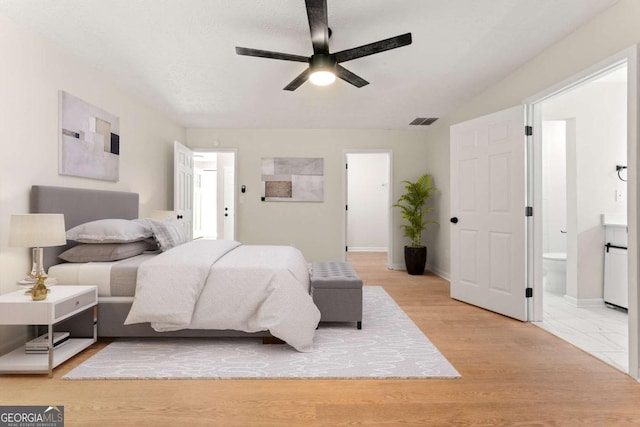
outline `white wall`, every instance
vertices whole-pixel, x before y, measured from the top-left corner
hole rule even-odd
[[[90,67],[35,34],[21,28],[0,14],[0,51],[3,55],[0,70],[0,141],[2,152],[0,159],[0,294],[16,290],[15,282],[24,276],[30,265],[29,249],[8,248],[8,228],[11,213],[29,213],[29,194],[31,186],[35,184],[140,192],[141,214],[149,214],[152,209],[166,209],[172,193],[172,145],[174,139],[184,139],[184,129],[110,81],[101,71]],[[119,117],[121,130],[120,181],[116,183],[58,175],[58,90],[63,90]],[[24,339],[25,327],[0,327],[0,353],[8,349],[15,343]]]
[[[347,244],[350,251],[387,251],[388,241],[389,216],[392,204],[389,199],[389,184],[388,180],[389,172],[389,155],[385,153],[348,153],[347,157],[348,169],[348,179]]]
[[[562,120],[545,120],[543,124],[542,150],[543,154],[542,174],[543,178],[543,252],[562,252],[566,253],[567,247],[566,243],[567,219],[566,152],[566,122]]]
[[[543,117],[547,119],[575,119],[575,150],[568,151],[576,158],[569,161],[575,165],[575,192],[570,192],[567,202],[576,204],[575,209],[577,221],[576,232],[569,235],[569,239],[577,239],[577,252],[575,260],[570,258],[569,262],[577,262],[577,295],[571,295],[579,300],[603,298],[604,256],[605,230],[601,223],[601,213],[626,214],[627,208],[626,196],[617,200],[615,192],[619,191],[626,195],[626,183],[620,180],[615,170],[615,165],[627,165],[627,87],[625,82],[591,82],[543,103],[542,108]],[[626,170],[622,176],[626,176]]]
[[[192,149],[212,147],[218,142],[220,148],[238,148],[237,188],[245,184],[247,189],[245,194],[238,193],[236,218],[238,232],[236,239],[247,244],[292,244],[299,248],[309,261],[340,260],[344,257],[345,234],[344,219],[344,151],[350,149],[389,149],[393,151],[393,177],[392,200],[396,199],[403,190],[402,180],[414,180],[430,170],[424,165],[428,150],[424,130],[394,131],[390,130],[270,130],[211,129],[187,129],[187,143]],[[324,157],[325,176],[324,203],[268,203],[260,201],[260,171],[261,157]],[[393,245],[395,249],[394,265],[404,267],[403,246],[407,243],[399,228],[398,211],[394,210],[392,214]],[[436,211],[440,208],[436,199]]]
[[[433,174],[442,193],[438,215],[441,226],[437,233],[431,232],[427,233],[427,244],[436,250],[429,252],[430,261],[437,270],[450,272],[450,232],[449,228],[450,208],[449,127],[454,124],[521,104],[526,99],[637,43],[640,43],[640,1],[630,0],[622,0],[557,43],[551,46],[514,72],[476,96],[469,102],[436,122],[429,128],[426,161],[426,169]]]

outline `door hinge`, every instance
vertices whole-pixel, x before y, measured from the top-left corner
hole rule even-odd
[[[525,289],[525,297],[528,298],[532,298],[533,296],[533,288],[529,288],[531,287]]]
[[[533,215],[533,208],[531,206],[527,206],[526,208],[525,206],[525,216],[528,217],[532,217]]]
[[[349,211],[348,210],[348,205],[345,205],[345,210]]]
[[[345,164],[345,169],[349,170],[348,169],[348,164]]]
[[[525,126],[525,134],[526,136],[530,136],[533,135],[533,130],[532,126]]]
[[[348,252],[348,246],[345,246],[345,252]]]

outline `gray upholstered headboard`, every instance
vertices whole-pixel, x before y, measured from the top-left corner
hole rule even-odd
[[[133,219],[138,218],[139,206],[139,197],[137,193],[124,192],[34,185],[32,186],[30,198],[31,204],[30,213],[61,213],[65,215],[65,225],[67,230],[85,222],[109,218]],[[44,248],[44,265],[46,270],[49,266],[62,262],[56,257],[69,246]]]

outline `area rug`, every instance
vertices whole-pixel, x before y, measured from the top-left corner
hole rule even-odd
[[[263,345],[260,339],[118,339],[65,375],[64,379],[230,379],[245,378],[456,378],[461,376],[456,370],[401,309],[381,286],[364,286],[363,291],[363,327],[359,331],[353,323],[322,323],[316,331],[313,353],[301,353],[286,345]]]

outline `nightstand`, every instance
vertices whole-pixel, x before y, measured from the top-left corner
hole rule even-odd
[[[0,295],[0,325],[47,325],[49,340],[48,344],[49,350],[46,354],[26,354],[24,345],[0,358],[0,373],[47,373],[50,379],[53,375],[53,369],[77,354],[97,341],[97,286],[58,286],[50,287],[47,299],[40,301],[33,301],[29,293],[22,290]],[[54,349],[52,340],[54,325],[93,307],[93,337],[87,338],[80,338],[72,337],[63,345]]]

